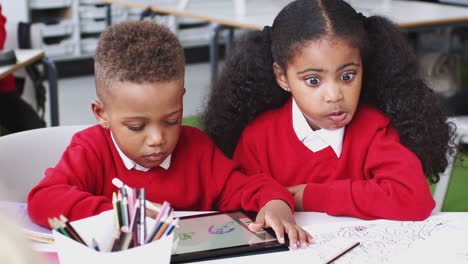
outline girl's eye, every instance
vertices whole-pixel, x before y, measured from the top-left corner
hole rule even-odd
[[[305,80],[307,84],[312,85],[310,86],[315,86],[319,84],[320,83],[320,79],[319,79],[315,77],[312,77],[308,78]]]
[[[344,73],[344,74],[340,76],[340,79],[344,81],[349,81],[353,79],[355,75],[355,73],[347,72],[349,73]]]
[[[127,126],[129,130],[134,131],[140,131],[142,130],[144,126]]]

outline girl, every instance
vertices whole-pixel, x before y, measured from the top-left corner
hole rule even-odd
[[[225,153],[241,163],[248,174],[263,172],[269,174],[294,194],[296,210],[325,212],[332,215],[344,215],[370,219],[420,220],[428,217],[435,206],[425,176],[432,182],[438,182],[438,175],[447,165],[446,155],[451,131],[446,122],[446,117],[437,97],[424,83],[418,75],[417,61],[405,38],[389,20],[378,16],[366,17],[341,0],[297,0],[286,6],[276,17],[272,27],[265,27],[262,32],[251,32],[240,42],[225,66],[212,92],[204,118],[205,130]]]

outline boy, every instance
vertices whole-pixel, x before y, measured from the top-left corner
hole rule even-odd
[[[183,107],[182,101],[184,93],[184,61],[183,50],[175,35],[166,28],[149,21],[137,22],[125,22],[111,27],[101,35],[95,58],[96,89],[99,101],[92,101],[92,110],[100,125],[96,125],[76,134],[55,168],[47,169],[45,178],[30,192],[28,199],[28,211],[31,218],[40,225],[47,226],[47,218],[62,214],[71,220],[87,217],[112,208],[111,196],[118,189],[110,183],[115,176],[133,188],[146,188],[148,201],[160,203],[167,199],[176,210],[229,210],[241,207],[246,210],[259,211],[256,223],[251,226],[252,231],[265,226],[274,228],[280,242],[284,242],[283,231],[287,232],[293,249],[298,241],[304,246],[313,239],[307,233],[295,224],[291,211],[295,202],[286,189],[267,177],[248,177],[240,172],[234,163],[220,152],[204,133],[195,128],[181,126]]]

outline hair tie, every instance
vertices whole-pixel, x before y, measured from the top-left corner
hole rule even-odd
[[[266,26],[263,28],[262,35],[263,33],[263,38],[265,41],[266,42],[271,42],[271,28],[270,26]]]
[[[357,14],[359,20],[360,20],[364,23],[366,22],[368,18],[363,14],[363,13],[359,12]]]

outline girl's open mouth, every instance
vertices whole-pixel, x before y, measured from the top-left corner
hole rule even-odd
[[[347,114],[346,112],[340,111],[338,112],[334,112],[328,115],[327,118],[328,118],[333,121],[336,122],[340,122],[344,120],[346,118]]]

